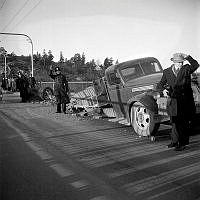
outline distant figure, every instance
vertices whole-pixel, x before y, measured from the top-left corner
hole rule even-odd
[[[29,82],[30,88],[35,88],[36,84],[36,81],[34,77],[30,76],[29,78]]]
[[[176,147],[175,148],[176,151],[181,151],[185,149],[185,146],[189,144],[190,123],[194,117],[195,113],[195,104],[193,96],[193,92],[191,86],[191,75],[199,66],[198,62],[188,55],[181,53],[175,53],[171,59],[173,63],[171,66],[163,71],[163,75],[157,87],[161,91],[163,92],[164,96],[168,96],[168,113],[171,118],[172,125],[171,142],[168,146],[168,148]],[[188,61],[190,64],[183,65],[183,61]]]
[[[5,77],[5,73],[2,73],[2,82],[1,86],[3,89],[4,90],[8,89],[7,88],[7,81]]]
[[[66,79],[66,76],[62,74],[60,68],[58,67],[55,68],[55,73],[53,73],[52,69],[52,65],[50,68],[50,72],[49,76],[53,79],[55,80],[54,92],[56,97],[57,105],[57,112],[55,113],[61,113],[61,104],[62,106],[62,110],[65,115],[66,113],[66,104],[69,103],[69,98],[68,93],[69,89],[68,87],[68,83]]]
[[[16,82],[14,78],[12,76],[11,81],[11,91],[14,92],[16,91]]]
[[[8,78],[8,88],[7,86],[8,91],[11,91],[12,85],[11,78]]]
[[[27,77],[20,71],[18,74],[18,78],[16,82],[17,84],[17,89],[18,89],[20,93],[20,97],[22,98],[21,102],[27,102],[28,100],[28,94],[29,82]]]

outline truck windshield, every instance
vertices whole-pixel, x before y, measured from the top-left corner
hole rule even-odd
[[[159,63],[158,63],[154,61],[147,61],[149,62],[145,62],[138,64],[136,64],[128,66],[125,68],[121,69],[121,73],[124,80],[126,82],[130,80],[134,79],[141,76],[157,73],[162,71],[161,67],[160,67]]]
[[[159,72],[161,72],[161,69],[158,63],[154,61],[148,61],[150,62],[145,62],[141,63],[142,70],[144,71],[145,75],[151,74]]]
[[[127,68],[121,69],[121,73],[123,78],[125,82],[133,79],[144,74],[139,64],[135,64],[135,65],[128,66]]]

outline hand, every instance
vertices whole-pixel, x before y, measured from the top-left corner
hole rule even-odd
[[[166,89],[163,90],[163,95],[164,97],[168,97],[169,95],[169,91]]]
[[[180,54],[182,55],[184,59],[187,57],[188,57],[188,55],[183,53]]]

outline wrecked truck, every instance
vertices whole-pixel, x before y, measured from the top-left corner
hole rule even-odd
[[[104,89],[102,93],[96,98],[101,106],[102,105],[103,110],[107,112],[107,115],[114,117],[126,122],[126,124],[133,127],[133,132],[140,136],[150,136],[153,141],[161,123],[164,122],[169,121],[169,117],[166,110],[167,104],[167,97],[163,97],[155,90],[157,84],[161,79],[163,70],[161,65],[157,58],[151,57],[137,59],[113,65],[107,68],[105,72],[105,77],[101,80],[104,85]],[[196,108],[197,113],[200,113],[200,87],[199,74],[195,74],[195,75],[192,79],[192,86],[193,92]]]
[[[136,59],[110,66],[106,69],[104,77],[93,82],[69,82],[70,91],[71,105],[77,108],[96,108],[100,110],[100,113],[114,119],[114,121],[133,127],[133,133],[134,133],[140,136],[147,136],[151,137],[151,140],[155,140],[155,136],[161,123],[169,121],[169,117],[167,111],[167,98],[160,96],[158,92],[155,89],[157,84],[161,79],[163,71],[162,67],[158,59],[151,57],[144,58]],[[194,73],[192,80],[192,87],[196,108],[196,112],[200,114],[200,73]],[[42,93],[44,99],[52,99],[53,95],[53,82],[45,83],[43,86]]]

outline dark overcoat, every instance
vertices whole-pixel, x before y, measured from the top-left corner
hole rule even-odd
[[[168,112],[171,117],[177,116],[186,118],[190,120],[194,115],[196,111],[195,109],[195,105],[193,97],[193,92],[191,86],[191,75],[199,66],[198,62],[195,60],[190,56],[189,56],[185,59],[191,64],[186,64],[182,66],[176,77],[173,71],[173,65],[163,71],[163,75],[160,82],[158,83],[157,88],[157,89],[161,91],[168,88],[170,100],[168,106]]]
[[[22,98],[22,102],[26,102],[29,98],[28,93],[29,83],[28,78],[24,75],[22,73],[21,77],[18,78],[17,84],[18,84],[17,86],[20,92],[20,97]]]
[[[69,90],[68,85],[68,81],[66,80],[66,76],[62,74],[53,74],[52,70],[51,72],[50,70],[50,77],[55,80],[54,89],[54,93],[57,99],[57,102],[60,103],[69,103],[69,99],[68,92]]]

